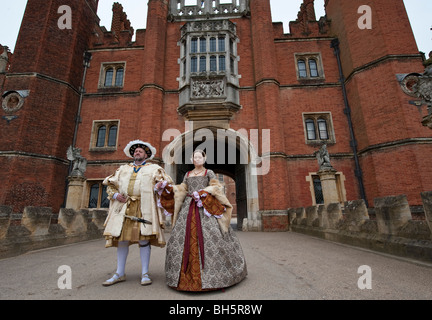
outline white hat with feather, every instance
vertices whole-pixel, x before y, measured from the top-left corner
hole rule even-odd
[[[125,153],[127,157],[132,158],[135,151],[135,149],[139,147],[143,149],[147,155],[147,159],[145,160],[150,160],[155,157],[156,152],[156,148],[153,147],[150,143],[139,140],[135,140],[129,142],[124,149],[124,153]]]

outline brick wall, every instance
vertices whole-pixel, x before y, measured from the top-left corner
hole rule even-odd
[[[3,153],[0,160],[9,170],[0,172],[0,180],[4,186],[0,192],[0,201],[14,206],[14,211],[19,211],[26,205],[51,206],[57,211],[63,203],[65,184],[69,163],[66,159],[66,151],[72,141],[75,119],[79,101],[79,89],[83,73],[83,53],[88,47],[92,30],[98,19],[93,10],[87,5],[85,0],[75,1],[66,1],[52,0],[47,5],[46,1],[33,0],[28,2],[13,57],[13,63],[4,83],[3,90],[30,90],[23,106],[16,114],[18,118],[0,127],[0,149]],[[60,5],[69,5],[72,11],[72,29],[59,30],[58,21],[61,15],[57,12]]]
[[[398,193],[406,193],[411,205],[419,204],[421,191],[432,188],[430,132],[420,124],[421,117],[416,108],[407,103],[411,98],[403,94],[396,79],[396,73],[422,72],[421,59],[401,0],[348,1],[330,0],[326,2],[327,15],[332,23],[311,21],[314,16],[310,1],[306,1],[300,12],[298,21],[291,24],[291,34],[282,34],[281,24],[271,24],[270,1],[250,1],[251,16],[232,19],[237,27],[240,83],[239,93],[242,109],[229,124],[232,129],[271,129],[271,169],[269,174],[257,178],[260,210],[283,210],[289,207],[308,206],[312,200],[306,176],[318,169],[313,154],[317,147],[306,144],[302,112],[330,112],[337,143],[328,146],[334,168],[346,175],[345,187],[348,200],[360,198],[356,179],[337,61],[330,44],[334,36],[340,39],[343,71],[347,79],[346,84],[368,199]],[[63,191],[67,170],[66,149],[71,144],[79,96],[78,90],[82,76],[82,53],[89,48],[93,57],[87,74],[77,144],[89,162],[86,178],[101,179],[114,172],[120,162],[129,160],[123,154],[123,147],[132,139],[144,139],[157,148],[157,157],[161,158],[163,149],[169,142],[160,140],[166,129],[185,130],[184,120],[177,112],[179,97],[178,87],[180,47],[180,29],[184,22],[168,22],[168,2],[160,0],[149,1],[147,30],[136,30],[136,42],[130,42],[131,28],[124,13],[120,8],[113,18],[115,32],[105,31],[97,25],[98,19],[83,1],[52,1],[48,9],[43,1],[29,1],[18,40],[11,72],[6,77],[4,89],[29,89],[31,93],[17,119],[1,129],[0,150],[13,152],[0,160],[9,171],[0,175],[9,191],[0,191],[0,203],[11,204],[18,195],[13,192],[18,184],[9,177],[19,177],[21,185],[30,184],[35,191],[38,205],[52,206],[56,211],[63,201]],[[120,120],[118,143],[116,151],[98,152],[89,151],[93,120]],[[297,80],[295,53],[320,53],[325,77],[317,81],[301,81]],[[102,89],[98,87],[101,65],[106,62],[126,62],[124,87],[120,89]],[[74,12],[72,30],[59,31],[57,27],[58,5],[69,4]],[[361,31],[357,28],[358,6],[368,4],[373,8],[373,29]],[[17,76],[29,72],[37,72],[39,76]],[[25,200],[19,207],[29,204]]]

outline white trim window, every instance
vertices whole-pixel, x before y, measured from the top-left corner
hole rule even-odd
[[[101,68],[99,83],[99,88],[122,88],[124,85],[125,72],[125,68],[126,62],[119,62],[117,63],[102,63]]]

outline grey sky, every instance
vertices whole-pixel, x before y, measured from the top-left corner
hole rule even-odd
[[[432,20],[429,15],[432,11],[432,0],[404,0],[414,34],[420,51],[428,53],[432,50]],[[27,1],[28,0],[14,0],[2,4],[2,19],[0,19],[0,44],[8,46],[13,51]],[[120,2],[123,6],[135,30],[146,28],[147,0],[100,0],[98,14],[101,19],[101,25],[105,26],[109,30],[111,26],[112,6],[113,2]],[[298,11],[303,0],[270,0],[272,7],[272,18],[274,22],[284,22],[284,33],[289,33],[288,22],[296,19]],[[317,19],[324,14],[324,0],[315,0],[315,4]]]

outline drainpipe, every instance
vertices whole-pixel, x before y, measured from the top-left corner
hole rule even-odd
[[[84,88],[87,70],[90,66],[90,62],[92,58],[92,54],[90,52],[86,51],[83,53],[84,59],[83,63],[84,69],[81,87],[79,89],[80,93],[80,97],[79,102],[77,114],[75,118],[75,126],[72,147],[75,147],[77,138],[78,127],[81,122],[81,115],[80,117],[82,106],[83,96],[85,92],[85,88]],[[68,177],[66,177],[65,193],[63,205],[62,207],[66,206],[67,197],[68,193],[68,186],[69,184]],[[72,170],[72,165],[74,164],[70,161],[68,171],[68,176],[69,176]]]
[[[352,124],[351,113],[351,109],[349,105],[346,89],[345,82],[345,78],[342,69],[340,54],[339,41],[337,38],[332,40],[331,45],[332,49],[333,47],[335,56],[336,56],[339,70],[340,79],[345,107],[344,112],[347,117],[349,130],[350,134],[350,145],[352,149],[354,155],[355,167],[355,175],[358,181],[360,192],[361,197],[365,202],[367,208],[368,206],[368,202],[366,198],[365,190],[363,180],[363,176],[359,161],[357,150],[357,141],[356,141]]]
[[[87,70],[90,66],[90,62],[92,58],[92,56],[90,52],[86,51],[84,53],[84,61],[83,63],[84,67],[84,71],[82,80],[82,84],[80,88],[80,97],[77,115],[75,119],[75,127],[73,139],[72,146],[75,147],[77,136],[78,127],[80,122],[81,122],[81,118],[80,116],[82,105],[83,95],[85,92],[85,88],[84,88]]]

